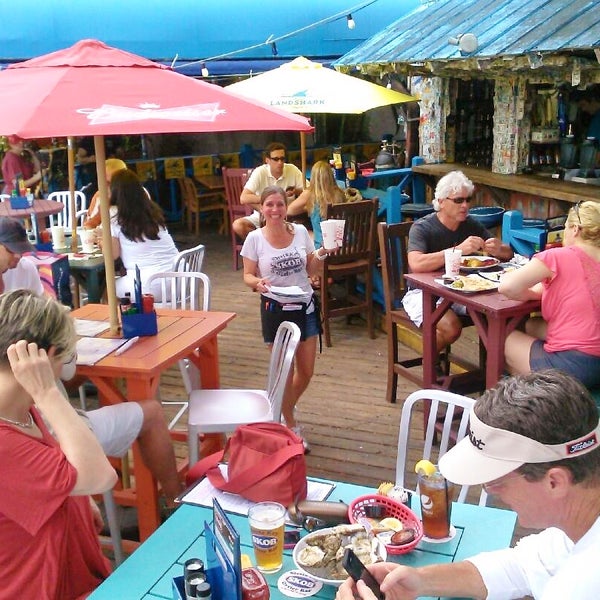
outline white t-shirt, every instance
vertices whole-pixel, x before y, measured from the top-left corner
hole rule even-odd
[[[294,236],[290,245],[281,249],[275,248],[268,243],[263,234],[263,228],[250,232],[245,241],[241,251],[241,256],[257,262],[258,266],[257,276],[268,280],[270,285],[283,287],[288,286],[299,286],[306,294],[302,301],[308,304],[312,296],[313,292],[307,273],[307,256],[314,251],[314,244],[307,230],[303,225],[293,224]],[[265,296],[280,301],[279,297],[266,292]]]
[[[39,295],[43,295],[44,289],[36,266],[26,256],[21,258],[15,268],[7,270],[2,276],[5,291],[20,289],[25,289],[30,290]]]
[[[118,296],[123,296],[127,291],[134,297],[134,289],[135,267],[139,266],[143,293],[152,293],[158,301],[160,294],[160,282],[148,290],[146,284],[149,277],[153,274],[172,270],[174,260],[178,253],[177,249],[171,236],[165,228],[161,229],[157,240],[145,240],[141,242],[136,242],[126,238],[116,220],[111,219],[111,236],[119,240],[121,251],[120,255],[128,275],[116,279],[116,291]]]
[[[488,590],[487,600],[503,600],[521,598],[526,595],[531,595],[537,600],[591,600],[600,596],[600,522],[600,517],[583,537],[574,545],[564,532],[556,528],[550,528],[538,534],[528,536],[520,540],[514,548],[494,552],[484,553],[468,559],[479,571]]]

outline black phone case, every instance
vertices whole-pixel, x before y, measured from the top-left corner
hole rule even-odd
[[[380,589],[377,581],[356,555],[351,548],[346,548],[344,555],[342,564],[344,568],[356,583],[360,580],[364,581],[376,597],[380,600],[385,600],[385,596]]]

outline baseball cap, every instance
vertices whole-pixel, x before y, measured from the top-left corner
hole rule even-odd
[[[24,139],[17,135],[13,134],[14,135],[9,135],[7,138],[8,143],[12,145],[14,145],[24,141]]]
[[[492,427],[482,422],[473,411],[471,411],[468,431],[468,435],[439,459],[439,470],[445,478],[454,483],[462,485],[473,485],[491,482],[515,470],[526,463],[542,463],[574,458],[593,451],[598,447],[600,439],[600,422],[591,432],[574,440],[552,445],[542,443],[522,435],[503,429]]]
[[[6,217],[0,217],[0,244],[4,246],[10,251],[16,254],[22,254],[28,252],[35,252],[35,248],[28,242],[26,231],[20,222],[14,219]]]

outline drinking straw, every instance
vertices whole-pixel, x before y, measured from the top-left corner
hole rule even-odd
[[[446,508],[446,512],[447,522],[448,532],[450,532],[450,505],[448,487],[448,482],[446,478],[444,478],[444,488],[445,492]]]

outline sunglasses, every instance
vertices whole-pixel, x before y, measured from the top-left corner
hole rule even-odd
[[[285,157],[269,157],[269,161],[270,160],[277,162],[285,162]]]
[[[459,197],[457,198],[448,199],[455,203],[453,204],[460,205],[464,203],[471,203],[472,199],[471,197]]]

